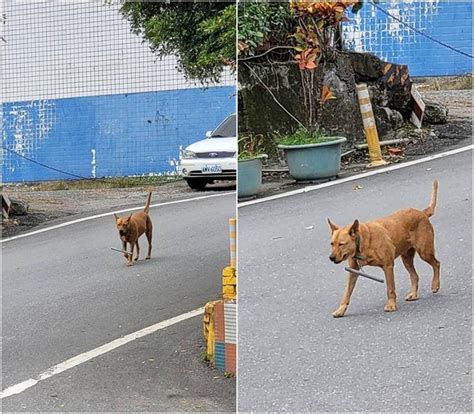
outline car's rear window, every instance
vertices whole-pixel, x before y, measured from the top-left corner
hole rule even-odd
[[[236,115],[234,114],[226,118],[212,133],[211,138],[234,137],[236,136]]]

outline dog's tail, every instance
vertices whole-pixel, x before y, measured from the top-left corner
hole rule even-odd
[[[146,204],[144,210],[144,212],[148,214],[149,213],[149,209],[151,200],[152,191],[150,191],[149,190],[147,199]]]
[[[434,215],[435,210],[437,202],[438,185],[438,181],[436,179],[433,183],[432,193],[431,198],[430,205],[422,211],[428,216],[429,217],[430,217]]]

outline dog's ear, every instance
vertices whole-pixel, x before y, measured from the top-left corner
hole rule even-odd
[[[328,219],[328,223],[330,227],[331,231],[332,234],[334,231],[339,229],[339,226],[338,226],[330,221],[329,217]]]
[[[130,222],[132,215],[131,213],[127,218],[126,221],[128,224]]]
[[[349,234],[352,236],[356,235],[359,231],[359,221],[356,219],[352,225],[349,231]]]
[[[118,215],[115,213],[114,212],[114,217],[116,221],[119,219]]]

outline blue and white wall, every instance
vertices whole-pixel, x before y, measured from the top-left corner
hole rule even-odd
[[[434,76],[457,75],[472,73],[472,59],[457,53],[438,44],[415,32],[408,27],[378,10],[372,5],[367,0],[360,12],[356,15],[349,14],[350,22],[345,24],[345,38],[347,46],[358,51],[371,52],[388,61],[408,65],[411,76]],[[468,54],[472,55],[472,1],[448,0],[380,0],[379,6],[395,17],[436,39]]]
[[[117,5],[104,5],[103,1],[85,0],[5,0],[3,5],[6,18],[3,22],[1,34],[5,41],[0,41],[2,60],[1,78],[3,119],[3,182],[15,182],[74,178],[39,165],[45,165],[85,177],[140,175],[173,173],[180,146],[185,146],[202,138],[226,116],[235,111],[236,98],[233,77],[225,73],[222,83],[205,89],[185,80],[182,74],[177,71],[175,58],[157,59],[139,37],[131,33],[128,22],[123,20]]]

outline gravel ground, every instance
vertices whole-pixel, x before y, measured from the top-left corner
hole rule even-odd
[[[472,108],[473,90],[450,90],[446,91],[422,91],[421,93],[424,99],[442,103],[449,108],[449,114],[451,119],[457,119],[472,118]]]

